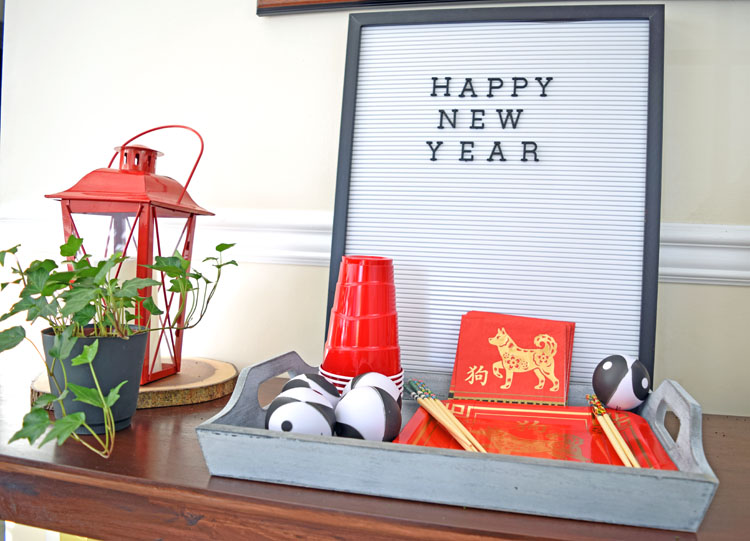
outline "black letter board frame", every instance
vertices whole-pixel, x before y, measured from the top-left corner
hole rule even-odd
[[[658,278],[662,133],[664,8],[660,5],[609,5],[605,6],[580,6],[454,9],[350,14],[343,99],[327,311],[330,315],[342,255],[377,255],[394,257],[402,362],[406,370],[449,373],[452,368],[445,360],[454,357],[461,313],[474,309],[577,322],[571,383],[589,385],[591,372],[599,360],[610,354],[623,353],[638,356],[653,377]],[[372,238],[398,240],[398,234],[409,239],[400,259],[376,240],[370,248],[366,241],[358,242],[351,205],[355,194],[352,189],[353,165],[357,165],[353,152],[359,143],[355,136],[358,132],[356,113],[366,105],[367,95],[357,100],[363,53],[362,36],[370,29],[417,29],[425,25],[442,26],[459,31],[475,23],[527,24],[604,22],[640,21],[646,28],[643,64],[646,71],[643,87],[646,93],[643,109],[642,189],[636,215],[629,218],[640,231],[638,235],[638,253],[630,263],[637,265],[637,329],[630,328],[631,344],[613,352],[620,336],[628,333],[617,331],[618,315],[612,316],[610,344],[595,352],[590,346],[597,342],[595,329],[576,373],[578,343],[586,339],[588,315],[577,316],[576,309],[546,310],[543,305],[506,309],[502,302],[510,291],[523,292],[523,284],[502,284],[505,271],[501,268],[489,277],[479,277],[480,282],[504,288],[494,302],[476,304],[470,299],[466,304],[440,313],[440,303],[451,301],[451,290],[465,288],[464,280],[440,282],[440,278],[421,277],[413,272],[419,261],[406,262],[415,240],[439,253],[444,246],[440,231],[420,239],[419,226],[379,230],[377,216],[373,219],[374,231],[362,235]],[[367,197],[379,197],[376,189],[357,195],[359,204],[367,206]],[[456,77],[453,95],[465,88],[465,78]],[[449,74],[438,68],[432,69],[442,85]],[[607,295],[617,296],[620,285],[613,282],[610,291],[603,294],[605,304]],[[591,279],[591,283],[606,282],[607,269]],[[425,95],[433,90],[431,79],[424,77]],[[529,43],[518,43],[519,52],[529,49]],[[422,133],[424,141],[435,134],[435,130]],[[386,193],[385,207],[378,207],[392,214]],[[471,262],[463,267],[470,281]],[[428,153],[424,162],[427,172],[431,164]],[[434,351],[424,343],[440,343]],[[409,51],[398,51],[399,57],[409,57]],[[477,155],[477,164],[486,158],[486,153]],[[420,296],[420,283],[424,283],[427,291]],[[440,108],[448,109],[435,102],[433,114]],[[434,299],[436,289],[443,292],[441,297]],[[461,222],[461,216],[451,216],[455,223]],[[481,193],[476,207],[482,209]],[[415,199],[422,199],[418,193],[410,192]],[[557,234],[554,223],[549,235]],[[450,157],[455,161],[460,148]],[[561,74],[553,74],[557,83]],[[575,245],[580,239],[574,238],[570,240]],[[516,73],[502,73],[509,78]],[[519,255],[526,253],[521,245]],[[555,86],[549,85],[550,96]],[[471,109],[469,102],[462,109]],[[616,298],[610,305],[618,305]]]

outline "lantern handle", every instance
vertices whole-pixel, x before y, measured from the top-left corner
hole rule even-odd
[[[186,193],[187,188],[202,156],[204,148],[204,142],[202,137],[195,129],[182,125],[164,125],[147,130],[131,138],[121,145],[121,148],[126,146],[143,135],[159,130],[173,128],[178,128],[190,131],[198,137],[200,141],[200,151],[193,167],[189,175],[181,193],[176,203],[179,204]],[[109,163],[108,168],[111,168],[112,165],[119,152],[118,150],[113,156]]]

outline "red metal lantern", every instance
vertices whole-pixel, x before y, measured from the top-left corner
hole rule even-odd
[[[130,139],[120,146],[107,167],[93,171],[67,190],[45,196],[60,200],[65,239],[73,234],[83,239],[91,248],[89,231],[83,232],[75,220],[86,221],[95,216],[101,222],[92,228],[95,241],[106,233],[103,257],[118,251],[126,255],[135,253],[136,268],[131,270],[135,277],[152,278],[152,270],[142,266],[154,263],[154,254],[169,256],[177,250],[190,262],[197,215],[214,215],[195,203],[186,190],[203,153],[203,139],[197,131],[185,126],[169,125],[150,129]],[[200,140],[200,152],[184,187],[172,178],[155,174],[156,160],[162,153],[143,146],[130,144],[136,139],[151,132],[168,128],[178,128],[192,131]],[[179,372],[184,330],[151,331],[140,383],[145,384]],[[162,282],[158,302],[164,312],[159,323],[150,327],[183,327],[184,312],[176,320],[170,321],[180,304],[173,293],[168,293],[164,275],[153,278]],[[164,230],[179,232],[174,250],[164,244]],[[141,315],[135,322],[140,325],[150,325],[149,315]],[[151,287],[138,291],[142,297],[152,296]],[[116,170],[110,167],[119,154],[119,166]],[[127,271],[121,265],[116,274]],[[179,227],[173,227],[176,220]]]

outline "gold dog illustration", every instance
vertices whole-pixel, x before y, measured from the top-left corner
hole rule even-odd
[[[555,374],[555,361],[554,356],[557,351],[557,345],[555,340],[547,334],[540,334],[535,337],[534,342],[538,349],[519,348],[503,328],[498,330],[497,335],[488,339],[489,343],[497,347],[501,360],[493,364],[493,372],[495,376],[502,379],[504,369],[506,381],[500,389],[509,389],[512,384],[514,373],[533,371],[539,379],[535,389],[543,389],[546,380],[545,376],[552,381],[551,392],[559,390],[559,381]]]

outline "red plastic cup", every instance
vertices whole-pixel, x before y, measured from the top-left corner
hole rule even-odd
[[[395,287],[394,283],[376,282],[365,282],[360,284],[337,284],[333,302],[332,311],[347,316],[371,316],[379,314],[385,314],[396,313]]]
[[[338,313],[332,312],[329,327],[329,333],[327,343],[327,348],[338,347],[398,347],[398,333],[397,316],[395,312],[388,314],[369,317],[348,317]]]
[[[319,374],[324,377],[336,387],[341,394],[348,384],[353,378],[349,376],[344,376],[332,374],[319,367]],[[403,385],[404,375],[403,370],[396,375],[388,376],[400,391],[403,391]]]
[[[369,282],[394,283],[394,278],[393,263],[392,259],[378,256],[343,256],[339,273],[338,284],[357,284]]]
[[[321,370],[333,378],[351,378],[363,373],[373,371],[389,376],[398,376],[401,372],[393,265],[392,259],[374,256],[343,256],[329,322],[329,329]]]
[[[389,377],[396,376],[401,373],[400,356],[400,350],[398,346],[390,347],[326,347],[324,362],[321,366],[325,371],[332,374],[351,378],[367,372],[378,372]]]

